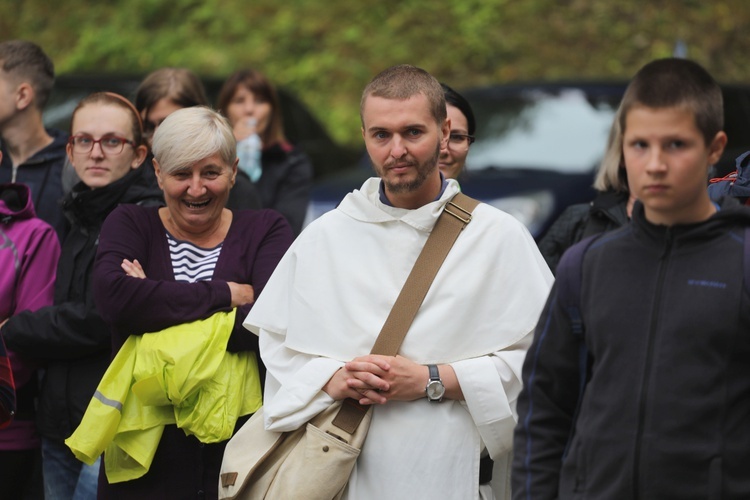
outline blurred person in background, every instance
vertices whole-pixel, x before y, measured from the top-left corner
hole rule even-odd
[[[42,438],[42,450],[45,496],[47,500],[96,498],[99,464],[87,466],[78,461],[63,442],[77,426],[110,360],[111,340],[109,329],[94,305],[91,277],[101,226],[107,216],[119,205],[130,203],[144,204],[163,204],[161,193],[151,187],[143,175],[142,165],[147,153],[140,116],[130,102],[120,95],[109,93],[95,93],[83,99],[73,113],[67,155],[81,180],[64,199],[63,210],[71,226],[62,245],[62,253],[58,266],[53,305],[33,311],[20,311],[6,322],[2,330],[8,348],[19,353],[45,362],[45,373],[40,390],[37,426]]]
[[[260,138],[262,149],[260,160],[260,170],[250,169],[251,178],[259,190],[263,207],[276,210],[282,214],[290,224],[295,235],[301,232],[308,205],[313,176],[313,168],[309,159],[301,150],[289,143],[284,134],[282,119],[282,112],[276,90],[266,76],[254,69],[244,69],[236,72],[229,77],[221,88],[218,98],[217,109],[228,118],[238,142],[256,133]],[[239,169],[248,171],[248,166],[240,154]]]
[[[0,267],[3,271],[0,275],[0,327],[10,317],[20,311],[33,311],[52,304],[57,263],[60,255],[60,244],[54,229],[36,216],[29,188],[23,184],[0,184]],[[41,442],[35,425],[36,399],[38,392],[37,374],[38,362],[8,350],[6,361],[10,360],[16,390],[14,415],[8,415],[6,399],[0,393],[0,427],[7,423],[6,418],[12,416],[14,420],[0,431],[0,492],[13,493],[15,499],[43,499],[41,464]],[[5,381],[11,373],[2,373],[2,362],[0,358],[0,379]]]
[[[444,92],[448,117],[451,122],[450,135],[447,147],[440,150],[439,168],[446,178],[459,180],[462,176],[470,146],[475,140],[474,136],[476,125],[474,114],[469,102],[461,95],[446,84],[441,84]]]
[[[598,169],[593,187],[598,193],[592,202],[569,206],[553,224],[539,243],[539,249],[554,274],[564,252],[574,244],[589,236],[616,229],[627,223],[630,219],[635,198],[630,192],[623,157],[623,145],[618,112],[611,127],[606,151]]]
[[[61,240],[65,233],[65,222],[59,203],[63,196],[62,175],[67,137],[64,132],[52,129],[45,129],[42,119],[42,111],[52,90],[54,82],[54,65],[41,48],[32,42],[21,40],[11,40],[0,43],[0,150],[3,154],[0,164],[0,183],[25,183],[30,189],[37,216],[53,226]]]
[[[237,173],[236,144],[231,127],[225,118],[209,108],[194,107],[175,111],[159,127],[153,138],[154,163],[159,184],[164,193],[166,208],[123,206],[117,209],[104,225],[94,272],[97,305],[113,330],[113,356],[129,337],[209,317],[218,312],[238,308],[226,351],[258,353],[258,338],[242,327],[242,322],[293,239],[289,225],[281,215],[271,210],[228,210],[225,205]],[[100,483],[100,498],[116,499],[217,498],[219,473],[226,441],[206,444],[172,424],[165,426],[149,469],[143,476],[126,481],[110,483],[102,476]],[[264,370],[260,364],[256,376],[236,381],[243,384],[254,384],[259,403]],[[240,418],[235,430],[247,419]]]

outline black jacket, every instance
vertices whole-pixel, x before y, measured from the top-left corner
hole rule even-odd
[[[37,216],[51,225],[56,231],[62,242],[66,229],[66,225],[60,205],[63,197],[62,178],[63,167],[66,157],[67,133],[54,129],[46,129],[47,133],[53,138],[53,142],[33,155],[25,162],[18,166],[15,182],[26,184],[30,188]],[[10,183],[12,178],[12,161],[3,144],[0,144],[3,154],[2,162],[0,168],[0,183]]]
[[[615,192],[600,192],[592,202],[572,205],[568,207],[552,225],[539,243],[539,249],[552,272],[556,273],[557,266],[564,252],[574,244],[589,236],[616,229],[628,222],[627,211],[628,194]]]
[[[301,232],[306,214],[312,185],[313,171],[312,165],[308,157],[299,149],[287,144],[270,146],[262,151],[261,161],[262,167],[262,173],[256,184],[260,195],[263,208],[273,209],[281,213],[289,222],[295,236]]]
[[[557,280],[543,313],[523,368],[524,389],[517,404],[519,419],[514,441],[513,492],[514,499],[663,499],[750,498],[750,362],[750,298],[743,276],[744,228],[750,224],[750,211],[733,199],[726,199],[719,212],[703,223],[673,227],[655,226],[645,220],[642,206],[636,202],[632,223],[602,236],[590,246],[583,260],[580,305],[589,370],[577,420],[573,418],[579,403],[579,339],[572,333],[570,320],[559,291],[571,278],[574,266],[564,257],[558,269]]]
[[[25,311],[11,317],[2,330],[8,348],[30,357],[45,361],[46,367],[40,394],[37,422],[40,435],[60,442],[68,437],[78,425],[101,377],[109,364],[111,353],[110,329],[95,309],[91,284],[91,276],[101,226],[106,217],[118,204],[135,203],[146,205],[163,204],[161,191],[155,189],[144,179],[143,170],[139,168],[128,173],[125,177],[105,187],[93,190],[79,182],[64,200],[63,209],[72,226],[63,244],[57,272],[54,305],[33,312]]]

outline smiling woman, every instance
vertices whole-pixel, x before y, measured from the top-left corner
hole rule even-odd
[[[113,328],[113,354],[117,353],[129,337],[149,333],[163,339],[161,329],[208,318],[220,311],[237,310],[224,350],[256,360],[259,340],[240,325],[292,240],[292,232],[284,217],[272,210],[228,210],[225,205],[237,173],[236,145],[232,129],[225,118],[205,106],[176,110],[161,123],[153,138],[154,164],[159,185],[163,191],[167,207],[122,207],[116,210],[103,227],[93,281],[97,303],[105,319]],[[154,457],[143,475],[127,480],[117,479],[125,464],[105,459],[106,477],[100,483],[100,490],[106,498],[216,498],[220,467],[226,440],[203,443],[174,424],[164,426]],[[228,394],[240,386],[259,403],[264,369],[259,359],[247,372],[236,375],[220,389]],[[197,406],[193,411],[196,418],[208,417]],[[235,426],[238,414],[227,418],[228,426]],[[189,344],[195,336],[186,336],[184,344]],[[82,429],[84,435],[96,429]]]

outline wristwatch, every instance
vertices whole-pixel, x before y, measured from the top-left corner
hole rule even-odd
[[[428,365],[429,375],[429,380],[426,386],[425,390],[428,401],[433,402],[440,402],[445,394],[445,388],[439,374],[438,366],[432,364]]]

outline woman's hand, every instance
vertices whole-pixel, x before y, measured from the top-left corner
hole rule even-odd
[[[240,141],[248,137],[254,133],[256,133],[256,125],[254,120],[250,119],[241,119],[233,126],[233,132],[236,140]]]
[[[146,277],[145,273],[142,267],[137,259],[131,261],[127,259],[123,259],[121,266],[126,273],[126,275],[136,278],[145,279]]]
[[[254,290],[252,286],[247,284],[241,284],[234,282],[228,282],[231,294],[231,307],[239,307],[245,305],[254,303]]]

